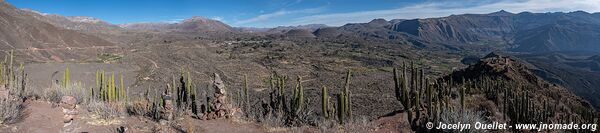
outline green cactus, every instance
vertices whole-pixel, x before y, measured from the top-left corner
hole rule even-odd
[[[10,83],[13,79],[14,75],[12,68],[13,70],[12,66],[13,68],[13,55],[14,51],[12,49],[10,52],[10,61],[8,66],[7,67],[7,73],[8,75],[6,84],[7,83],[9,87],[12,84]]]
[[[349,88],[350,88],[351,71],[352,70],[348,69],[346,75],[346,77],[344,91],[345,97],[344,95],[345,101],[345,111],[347,114],[349,119],[351,120],[352,118],[352,110],[350,97],[351,97]]]
[[[99,75],[100,77],[99,72],[100,71],[96,70],[95,75],[95,81],[96,85],[95,88],[97,89],[101,88],[99,87],[100,85],[100,79]],[[93,95],[93,91],[92,89],[92,93]]]
[[[63,77],[64,78],[63,81],[63,87],[66,89],[68,89],[68,86],[70,82],[70,80],[69,82],[70,78],[69,65],[67,64]],[[12,58],[11,56],[11,60],[12,62]]]
[[[324,85],[322,88],[321,99],[322,97],[322,112],[325,119],[328,119],[329,118],[328,107],[328,96],[327,89]]]
[[[458,89],[460,89],[460,100],[461,110],[464,110],[465,108],[465,89],[466,88],[462,87]]]
[[[244,78],[244,100],[243,98],[244,102],[243,100],[244,104],[244,111],[249,111],[250,104],[249,100],[249,96],[248,89],[249,89],[247,76],[245,73]]]
[[[343,93],[339,94],[338,95],[338,108],[337,106],[338,112],[337,110],[338,114],[338,119],[340,124],[343,124],[344,122],[345,117],[344,117],[346,114],[345,109],[346,111],[345,106],[345,97]]]
[[[115,76],[114,78],[114,73],[112,73],[112,75],[110,79],[109,95],[109,102],[114,102],[115,100],[115,87],[114,80]]]
[[[123,80],[123,76],[124,75],[120,74],[120,99],[128,99],[126,98],[127,94],[125,92],[124,84]]]
[[[421,114],[420,110],[421,96],[421,92],[419,91],[417,91],[415,99],[415,105],[416,119],[418,120],[420,118]]]
[[[101,94],[100,92],[101,96],[101,99],[105,101],[107,100],[106,96],[107,97],[106,89],[107,91],[106,87],[107,88],[105,84],[107,84],[106,81],[105,77],[105,73],[103,69],[100,76],[101,76],[101,85],[100,83],[101,87],[100,85],[101,89],[100,87]]]
[[[428,80],[430,79],[426,78],[426,88],[427,88],[426,90],[427,100],[428,114],[426,115],[431,116],[433,115],[432,109],[433,110],[432,102],[433,98],[432,86],[428,84]]]
[[[398,93],[401,93],[400,88],[401,88],[400,85],[401,87],[400,82],[400,77],[398,75],[397,68],[393,68],[393,79],[395,87],[394,86],[395,91],[394,89],[395,95],[397,100],[400,101],[401,96],[402,95]]]
[[[191,89],[192,83],[190,73],[188,70],[187,72],[186,85],[186,104],[191,104],[188,102],[187,101],[189,101],[191,98]],[[186,105],[188,106],[190,105]]]
[[[292,112],[295,114],[298,114],[302,108],[303,104],[304,106],[304,101],[303,88],[301,82],[302,82],[302,78],[299,76],[297,76],[297,83],[296,87],[294,91],[293,99],[291,104],[292,108]]]

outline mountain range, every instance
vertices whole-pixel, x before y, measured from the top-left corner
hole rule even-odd
[[[4,2],[0,2],[0,34],[0,50],[16,49],[18,54],[28,57],[33,61],[62,61],[69,58],[92,58],[103,52],[94,48],[128,47],[124,44],[115,43],[114,37],[106,37],[118,33],[145,33],[138,40],[157,40],[166,44],[187,38],[199,39],[202,34],[228,35],[225,39],[236,38],[267,38],[279,41],[291,38],[301,38],[305,40],[327,41],[335,42],[327,45],[332,46],[342,43],[351,43],[352,50],[363,48],[381,51],[374,43],[384,44],[388,47],[394,46],[406,51],[423,50],[425,54],[440,53],[451,55],[471,54],[481,56],[493,51],[505,51],[516,55],[534,66],[536,74],[552,83],[564,86],[591,102],[596,108],[600,107],[600,100],[597,96],[600,92],[600,82],[597,78],[599,70],[598,61],[600,48],[600,13],[575,12],[535,13],[528,12],[514,13],[503,11],[486,14],[466,14],[435,18],[413,19],[395,19],[391,20],[377,19],[364,23],[352,23],[339,26],[330,26],[319,24],[292,26],[283,26],[271,28],[233,27],[219,21],[197,16],[175,23],[133,23],[116,25],[92,17],[74,16],[64,16],[53,14],[48,14],[26,9],[18,9]],[[372,58],[356,57],[361,54],[371,54],[371,51],[367,52],[357,50],[345,55],[385,67],[395,63],[377,56]],[[411,55],[392,55],[393,58],[412,58]],[[588,53],[583,57],[572,55],[581,51]],[[359,40],[354,42],[346,40],[348,38]],[[328,52],[333,55],[340,53]],[[107,34],[101,36],[95,33]],[[411,45],[409,49],[404,44]],[[72,50],[79,48],[79,51]]]

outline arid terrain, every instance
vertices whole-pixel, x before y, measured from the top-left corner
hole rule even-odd
[[[136,23],[117,25],[89,17],[64,16],[17,8],[0,0],[0,57],[6,57],[1,64],[0,81],[4,86],[0,88],[1,111],[0,132],[228,132],[456,132],[452,130],[431,130],[424,127],[427,122],[456,122],[473,123],[477,121],[510,123],[598,123],[600,116],[600,46],[596,43],[600,37],[600,14],[583,12],[555,13],[513,13],[502,11],[486,14],[467,14],[436,18],[383,20],[377,19],[363,23],[354,23],[336,27],[318,24],[269,28],[232,27],[222,22],[204,17],[193,17],[177,23]],[[531,132],[526,130],[509,129],[505,130],[490,130],[485,132]],[[577,132],[573,130],[557,130],[557,132]]]

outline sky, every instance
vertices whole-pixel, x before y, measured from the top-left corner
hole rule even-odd
[[[175,23],[194,16],[202,16],[221,21],[229,25],[237,27],[264,27],[291,26],[309,24],[324,24],[332,26],[339,26],[348,23],[359,23],[368,22],[373,19],[382,18],[389,20],[394,19],[407,19],[439,17],[457,14],[474,13],[478,14],[495,12],[500,10],[504,10],[515,13],[526,11],[531,12],[569,12],[573,11],[600,12],[600,0],[209,0],[77,0],[5,0],[9,3],[19,8],[25,8],[35,10],[40,12],[68,16],[87,16],[101,19],[110,23],[119,24],[142,22],[160,22]]]

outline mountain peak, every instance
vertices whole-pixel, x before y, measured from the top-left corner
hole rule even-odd
[[[389,23],[388,21],[382,18],[377,18],[379,19],[373,19],[372,21],[368,22],[368,24],[380,26],[388,25]]]
[[[211,21],[217,21],[215,20],[209,19],[205,17],[201,16],[191,16],[193,17],[184,20],[183,22],[190,22],[205,21],[209,21],[213,20]]]
[[[494,12],[487,15],[496,16],[504,16],[515,15],[513,13],[503,10],[499,10],[501,11]]]

